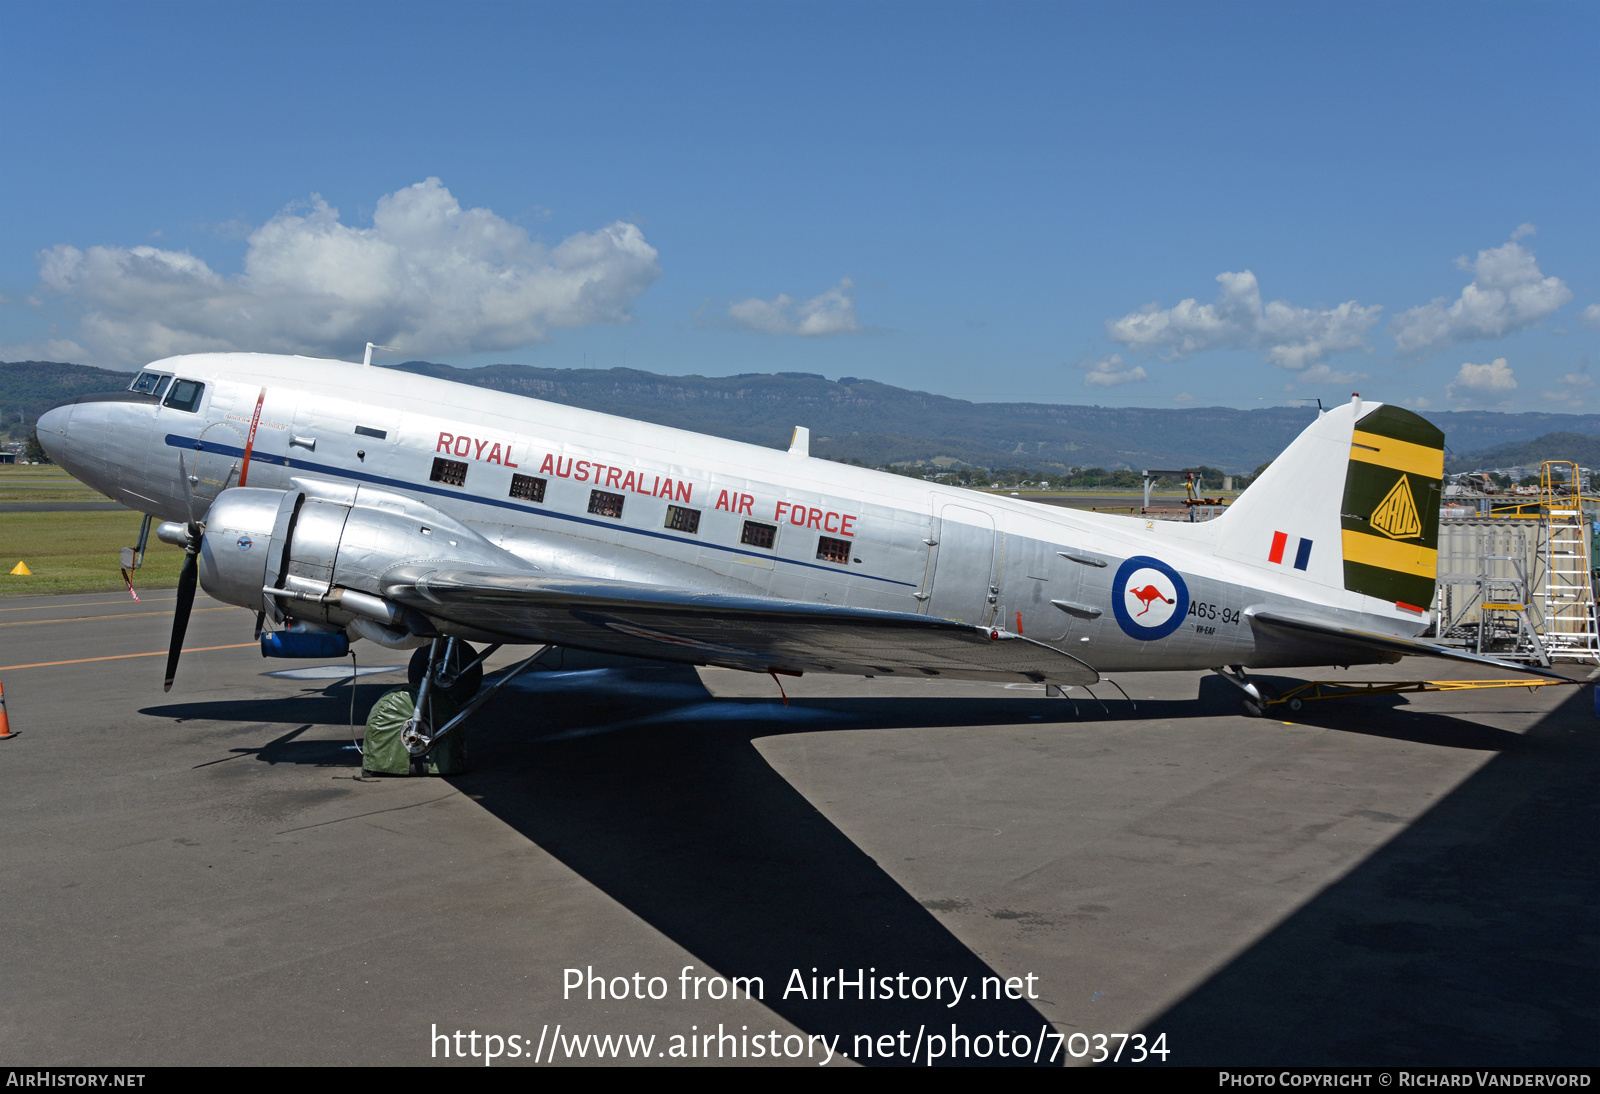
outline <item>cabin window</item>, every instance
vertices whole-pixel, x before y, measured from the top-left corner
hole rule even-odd
[[[590,514],[619,519],[622,515],[624,499],[624,495],[598,490],[592,490],[588,510]]]
[[[464,486],[468,466],[466,462],[456,461],[436,457],[433,461],[432,471],[430,477],[431,481],[457,486]]]
[[[544,502],[547,480],[543,478],[514,474],[512,478],[509,494],[512,498],[540,503]]]
[[[743,525],[740,543],[766,549],[772,549],[774,545],[776,536],[776,526],[759,522],[746,520]]]
[[[849,564],[851,544],[847,541],[824,536],[819,538],[816,556],[818,559],[836,563]]]
[[[664,527],[668,529],[693,534],[697,534],[701,511],[673,505],[668,505]]]
[[[178,380],[172,386],[163,405],[169,408],[186,412],[194,412],[198,407],[205,385],[199,382],[188,380]]]
[[[381,440],[386,439],[387,431],[370,427],[357,425],[354,430],[355,434]]]

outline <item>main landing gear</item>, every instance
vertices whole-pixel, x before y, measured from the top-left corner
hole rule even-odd
[[[409,681],[418,689],[414,712],[400,733],[400,740],[413,758],[424,758],[439,740],[455,730],[501,688],[531,667],[551,647],[546,644],[508,670],[486,690],[481,690],[484,661],[502,647],[499,643],[489,646],[480,655],[465,641],[454,638],[438,638],[415,652],[408,668]],[[436,728],[432,725],[430,700],[435,694],[447,697],[460,711]]]
[[[472,699],[481,687],[484,660],[499,649],[499,645],[490,646],[480,655],[465,641],[451,638],[442,640],[444,644],[443,654],[435,651],[441,640],[419,648],[413,653],[408,666],[408,679],[411,687],[419,688],[431,665],[434,669],[433,684],[459,708]]]

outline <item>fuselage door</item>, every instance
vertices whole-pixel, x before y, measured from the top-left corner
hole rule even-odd
[[[955,619],[976,625],[988,625],[992,622],[997,598],[996,552],[995,547],[996,530],[993,518],[989,514],[963,506],[946,504],[939,511],[934,577],[927,615]]]

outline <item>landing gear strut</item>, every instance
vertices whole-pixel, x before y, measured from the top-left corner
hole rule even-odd
[[[419,648],[420,659],[414,655],[411,664],[418,690],[414,713],[401,732],[400,738],[408,753],[414,757],[425,756],[440,738],[453,731],[502,687],[533,666],[534,662],[552,647],[545,645],[507,671],[488,689],[480,693],[483,660],[502,647],[497,643],[485,649],[481,655],[474,655],[470,646],[453,638],[433,640],[429,646]],[[451,695],[451,688],[460,688],[465,704],[454,717],[435,730],[429,722],[429,696],[437,688]],[[476,657],[462,668],[457,668],[467,657]],[[455,651],[464,647],[464,656],[457,658]]]
[[[458,707],[470,701],[481,687],[484,660],[500,648],[499,644],[492,645],[479,654],[466,642],[455,638],[436,639],[428,646],[419,647],[412,656],[408,666],[408,679],[411,687],[422,688],[425,676],[431,676],[433,686],[438,688]]]

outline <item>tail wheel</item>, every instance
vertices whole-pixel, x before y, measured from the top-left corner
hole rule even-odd
[[[449,676],[454,677],[452,685],[442,690],[459,708],[473,698],[481,687],[483,675],[482,664],[475,664],[479,655],[470,644],[457,639],[454,648],[454,652],[447,670]],[[413,688],[420,686],[427,668],[430,650],[429,646],[421,646],[414,652],[408,666],[408,679]]]

